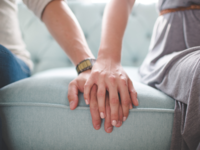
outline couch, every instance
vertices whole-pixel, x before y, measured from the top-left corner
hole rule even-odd
[[[140,82],[140,78],[137,72],[139,67],[147,54],[154,23],[158,15],[155,3],[146,4],[136,3],[130,16],[123,43],[122,64],[131,79],[138,94],[139,106],[131,109],[128,119],[123,124],[120,128],[114,128],[112,133],[109,134],[104,131],[103,120],[101,129],[97,131],[93,128],[89,106],[86,105],[82,93],[79,94],[79,105],[76,110],[72,111],[69,109],[69,105],[67,97],[69,83],[77,76],[75,68],[63,51],[46,29],[44,25],[28,8],[20,2],[18,16],[22,35],[25,42],[34,62],[34,69],[30,78],[16,82],[5,87],[0,90],[0,116],[2,120],[3,138],[9,150],[115,150],[169,150],[170,146],[172,130],[175,100],[161,92]],[[76,16],[82,28],[89,46],[95,56],[97,56],[100,39],[102,19],[105,3],[69,2],[67,3]]]

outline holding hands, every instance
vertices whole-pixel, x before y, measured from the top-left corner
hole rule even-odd
[[[72,110],[76,108],[78,103],[78,91],[83,92],[86,104],[90,104],[90,108],[92,119],[93,125],[96,130],[100,129],[101,123],[101,119],[105,119],[105,125],[104,123],[105,131],[108,133],[112,132],[113,126],[118,127],[122,126],[122,122],[126,120],[129,114],[129,109],[132,109],[132,104],[138,106],[137,94],[133,86],[132,82],[124,70],[121,65],[121,54],[123,35],[126,28],[127,21],[135,0],[111,0],[106,7],[103,19],[102,32],[100,48],[97,59],[93,66],[92,70],[88,70],[83,72],[75,79],[71,82],[69,86],[68,97],[70,103],[70,107]]]
[[[109,94],[109,104],[111,111],[111,120],[113,127],[114,125],[115,127],[120,119],[119,109],[121,104],[123,115],[123,120],[124,122],[127,118],[129,113],[129,109],[132,109],[132,103],[137,106],[138,104],[136,91],[134,89],[132,82],[127,75],[120,64],[120,62],[115,62],[111,59],[102,58],[98,58],[96,63],[94,65],[90,75],[85,84],[84,89],[84,98],[86,102],[86,104],[90,104],[91,98],[90,100],[91,89],[93,85],[97,85],[97,97],[99,114],[102,119],[105,118],[106,114],[106,90]]]
[[[90,108],[91,112],[93,125],[95,129],[99,129],[101,124],[101,118],[105,118],[105,129],[109,134],[114,126],[118,127],[122,125],[122,121],[125,121],[133,104],[136,106],[138,105],[137,94],[134,89],[133,84],[121,66],[121,57],[122,41],[128,18],[135,0],[111,0],[106,7],[103,19],[101,43],[97,60],[92,69],[83,72],[69,84],[68,97],[70,104],[70,109],[75,109],[78,104],[78,91],[83,92],[86,104],[90,104]],[[57,41],[75,65],[88,58],[94,58],[88,46],[80,26],[76,18],[64,0],[58,0],[56,1],[50,1],[44,10],[41,18],[49,30],[52,35]]]

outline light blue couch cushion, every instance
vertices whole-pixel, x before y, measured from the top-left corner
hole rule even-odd
[[[162,93],[150,87],[138,82],[137,69],[135,68],[126,68],[125,70],[133,81],[134,86],[137,92],[140,105],[136,108],[132,109],[126,122],[123,123],[122,127],[113,130],[112,134],[108,134],[104,131],[103,122],[101,129],[97,131],[93,129],[89,106],[86,106],[81,92],[79,96],[80,101],[77,109],[73,111],[69,110],[69,105],[67,97],[68,85],[71,80],[75,77],[76,73],[73,67],[66,69],[57,69],[39,73],[32,77],[9,85],[0,90],[0,114],[3,121],[3,131],[4,139],[11,149],[16,150],[26,150],[30,149],[39,150],[62,150],[66,149],[75,150],[98,150],[103,149],[108,150],[117,149],[115,150],[130,149],[139,150],[144,149],[153,150],[158,149],[169,150],[172,129],[174,106],[174,100]]]

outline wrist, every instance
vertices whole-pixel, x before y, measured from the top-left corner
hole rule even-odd
[[[97,59],[97,61],[102,61],[109,60],[116,63],[120,63],[121,61],[121,51],[120,49],[112,48],[103,48],[105,49],[100,48]]]
[[[74,59],[72,59],[76,67],[80,62],[84,61],[84,60],[89,58],[90,59],[95,59],[95,58],[91,51],[88,49],[85,50],[83,49],[84,50],[74,51],[75,55],[74,53]]]
[[[96,61],[97,60],[92,58],[88,58],[86,59],[85,59],[78,64],[77,63],[76,69],[78,74],[79,74],[88,70],[91,70],[93,66]]]

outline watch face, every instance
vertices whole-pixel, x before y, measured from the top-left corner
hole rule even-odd
[[[91,60],[87,60],[79,64],[77,70],[78,72],[83,70],[88,67],[92,65],[90,61]]]

